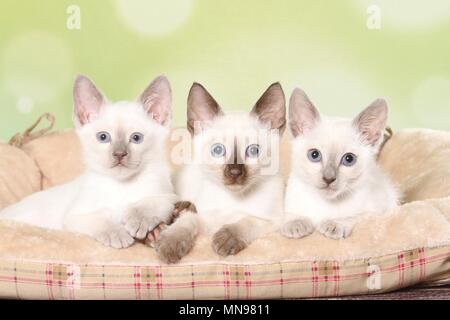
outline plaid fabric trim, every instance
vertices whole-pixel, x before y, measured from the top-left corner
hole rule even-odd
[[[327,297],[361,294],[372,294],[391,291],[431,279],[450,277],[450,246],[439,248],[420,248],[382,257],[358,260],[340,261],[312,261],[241,265],[232,265],[219,263],[195,265],[149,266],[80,265],[26,261],[0,261],[0,297],[5,298],[30,299],[174,299],[256,299],[279,298]]]

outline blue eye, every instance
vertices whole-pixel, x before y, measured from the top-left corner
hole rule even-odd
[[[309,160],[313,162],[320,162],[322,160],[322,156],[320,151],[316,149],[313,149],[309,150],[307,155]]]
[[[357,156],[352,153],[348,153],[343,156],[341,161],[342,165],[349,167],[354,165],[357,161]]]
[[[139,144],[143,142],[144,140],[144,135],[142,133],[136,132],[132,134],[130,138],[130,142],[135,144]]]
[[[250,158],[255,158],[259,156],[260,148],[261,147],[257,144],[251,144],[253,145],[249,145],[246,150],[246,156]]]
[[[98,132],[96,136],[98,141],[101,143],[109,143],[111,141],[111,137],[109,133],[107,132]]]
[[[212,144],[211,150],[211,154],[212,156],[217,158],[225,156],[226,152],[225,146],[223,144],[217,143],[213,145]]]

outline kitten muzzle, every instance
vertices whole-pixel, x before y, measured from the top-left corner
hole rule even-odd
[[[224,176],[224,181],[225,185],[244,185],[247,179],[247,169],[245,165],[243,164],[226,164],[224,170],[223,174]]]
[[[331,184],[333,184],[337,179],[337,170],[333,165],[329,164],[327,164],[322,173],[322,179],[326,184],[328,188]]]

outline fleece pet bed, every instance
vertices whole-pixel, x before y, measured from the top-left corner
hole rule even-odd
[[[27,299],[244,299],[326,297],[386,292],[421,283],[440,285],[450,283],[450,133],[428,130],[404,130],[395,134],[384,146],[379,156],[379,162],[388,172],[404,194],[404,205],[386,215],[378,217],[366,217],[357,224],[350,238],[337,241],[326,238],[316,233],[303,239],[289,239],[273,234],[258,240],[236,256],[220,258],[211,250],[210,239],[200,237],[192,252],[177,265],[165,265],[158,260],[154,250],[141,244],[122,250],[107,248],[86,236],[42,229],[27,225],[6,221],[0,222],[0,297]],[[69,181],[82,172],[79,143],[73,130],[47,134],[35,139],[20,136],[11,142],[16,145],[0,144],[0,207],[4,207],[34,192]],[[289,139],[283,139],[281,172],[286,173],[289,169]],[[42,214],[37,207],[36,214]]]

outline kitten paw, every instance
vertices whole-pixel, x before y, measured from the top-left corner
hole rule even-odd
[[[325,236],[329,238],[338,240],[339,239],[347,238],[351,234],[352,228],[352,227],[343,223],[336,221],[330,220],[326,220],[319,225],[318,231]]]
[[[163,223],[162,223],[155,228],[155,229],[148,233],[146,238],[145,240],[145,244],[153,248],[157,247],[156,246],[156,243],[159,238],[160,234],[167,228],[167,224]]]
[[[171,228],[169,227],[160,234],[158,239],[156,240],[155,247],[156,250],[160,259],[166,263],[176,263],[189,253],[193,247],[195,242],[195,236],[189,229],[180,227]]]
[[[112,227],[108,230],[103,231],[98,234],[95,239],[100,242],[104,245],[118,249],[127,248],[131,246],[135,241],[133,237],[128,233],[126,229],[120,226]]]
[[[137,209],[131,209],[125,217],[123,223],[126,229],[131,236],[137,239],[142,240],[146,238],[148,233],[152,231],[159,225],[164,221],[159,217],[150,215],[143,212]]]
[[[242,240],[234,229],[232,225],[222,227],[213,237],[212,245],[215,252],[221,256],[235,255],[247,247],[246,242]]]
[[[281,230],[281,234],[286,237],[289,238],[295,238],[297,239],[302,238],[311,234],[314,232],[314,226],[310,220],[306,218],[300,218],[302,219],[298,219],[290,221],[284,224],[284,225]]]

